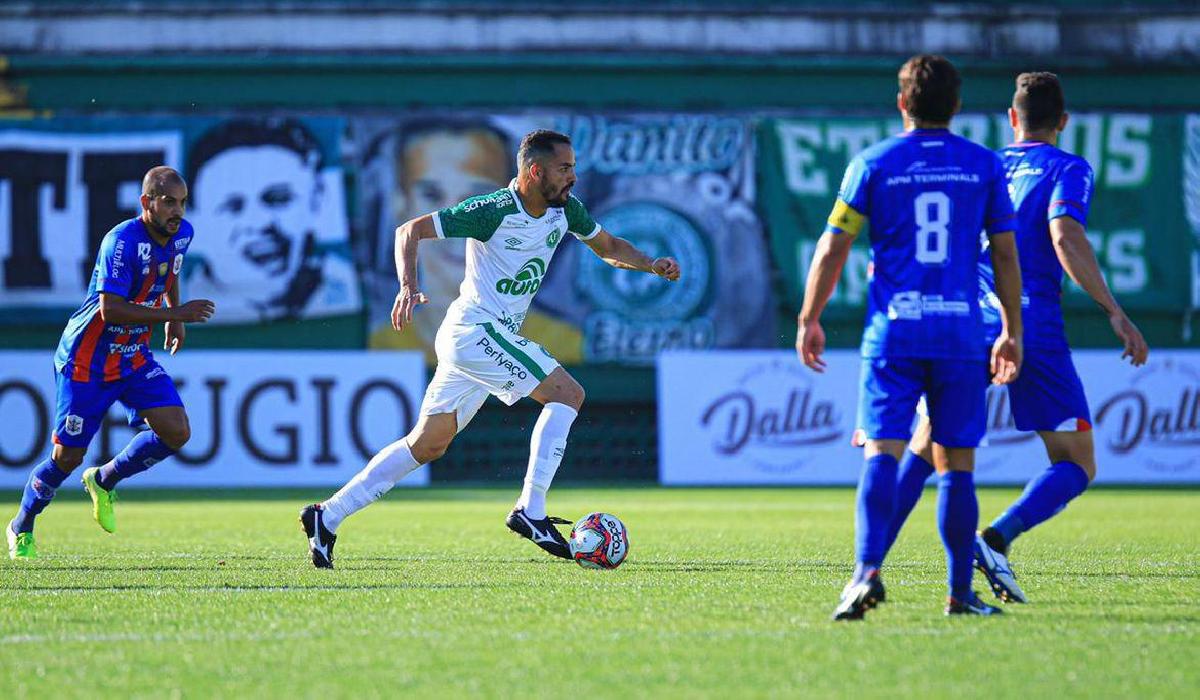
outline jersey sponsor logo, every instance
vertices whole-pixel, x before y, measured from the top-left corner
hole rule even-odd
[[[517,296],[536,293],[540,286],[546,270],[546,263],[540,258],[535,257],[524,264],[512,278],[502,278],[496,282],[496,289],[499,293]]]
[[[562,233],[560,229],[556,227],[547,237],[546,242],[546,247],[554,249],[562,237]]]
[[[176,250],[180,250],[186,247],[191,241],[191,237],[185,237],[187,238],[182,238],[175,241],[175,246]]]
[[[174,258],[172,268],[173,273],[178,274],[182,268],[183,260],[183,254],[177,254]]]
[[[887,307],[887,316],[889,320],[920,320],[926,316],[968,316],[971,308],[969,301],[946,299],[941,295],[923,295],[918,291],[905,291],[894,294]]]
[[[487,336],[483,336],[476,344],[486,356],[492,359],[500,369],[508,371],[511,376],[519,380],[524,380],[528,378],[528,373],[523,366],[513,360],[505,351],[494,346],[491,341]]]
[[[129,356],[137,353],[137,351],[143,346],[140,344],[130,344],[110,343],[109,346],[108,354],[120,354],[123,356]]]
[[[512,196],[506,189],[491,195],[470,201],[465,204],[462,209],[462,213],[468,213],[482,207],[493,204],[498,208],[506,206],[512,203]]]
[[[504,240],[506,250],[519,250],[519,246],[523,243],[522,239],[515,237],[510,237]]]
[[[139,242],[137,248],[137,253],[140,260],[145,263],[149,262],[151,257],[151,244],[148,242]]]
[[[65,418],[65,431],[68,435],[77,436],[82,433],[84,422],[83,418],[77,415],[69,414]]]

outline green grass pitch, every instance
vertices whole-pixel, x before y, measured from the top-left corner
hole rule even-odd
[[[296,520],[298,508],[326,491],[189,495],[127,491],[118,506],[118,534],[108,537],[91,521],[89,507],[79,492],[65,492],[38,522],[39,561],[0,564],[0,697],[315,697],[808,697],[1181,697],[1200,689],[1198,622],[1200,491],[1095,490],[1016,545],[1013,562],[1032,604],[1007,607],[1003,619],[947,619],[942,615],[944,560],[934,521],[935,492],[927,492],[885,569],[889,601],[862,623],[830,623],[829,616],[852,562],[852,492],[848,490],[558,489],[551,493],[551,511],[574,519],[593,509],[614,512],[631,528],[631,557],[619,570],[597,573],[549,557],[503,528],[514,489],[397,491],[342,526],[335,572],[312,570]],[[1007,489],[981,491],[981,515],[990,519],[1017,494]],[[16,498],[11,492],[0,502],[6,520]],[[991,600],[979,575],[976,588]]]

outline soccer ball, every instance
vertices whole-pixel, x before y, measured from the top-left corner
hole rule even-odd
[[[571,532],[569,544],[572,556],[577,563],[586,568],[615,569],[625,560],[629,547],[629,543],[627,529],[619,519],[611,514],[595,512],[588,515],[576,522]]]

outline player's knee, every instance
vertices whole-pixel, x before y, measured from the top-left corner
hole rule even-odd
[[[450,442],[449,440],[441,441],[426,440],[413,444],[410,449],[414,459],[421,464],[426,464],[442,457],[448,449]]]
[[[53,454],[53,459],[54,463],[59,470],[65,472],[70,472],[77,468],[82,464],[86,451],[79,448],[64,448],[57,444]]]
[[[158,426],[155,431],[159,438],[171,448],[178,451],[191,439],[190,427],[186,421],[182,421]]]

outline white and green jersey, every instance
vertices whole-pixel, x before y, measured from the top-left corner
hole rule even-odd
[[[534,295],[540,287],[548,265],[564,233],[569,232],[582,241],[598,235],[601,227],[593,220],[580,200],[571,195],[565,208],[550,207],[539,219],[526,213],[516,192],[514,180],[508,187],[489,194],[470,198],[454,206],[432,213],[436,235],[440,238],[467,238],[465,277],[460,287],[460,294],[447,312],[445,323],[472,324],[499,322],[515,333],[519,332]]]

